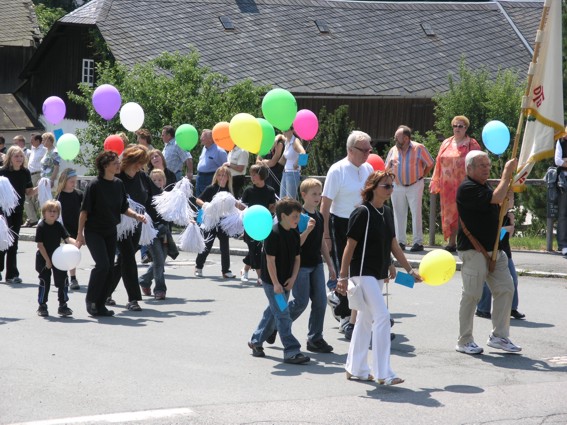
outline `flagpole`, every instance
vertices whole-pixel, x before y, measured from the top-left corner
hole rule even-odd
[[[528,101],[528,96],[530,95],[532,82],[543,36],[543,31],[548,20],[551,1],[559,1],[557,0],[545,0],[536,37],[535,45],[531,63],[528,70],[527,86],[522,100],[521,111],[514,139],[511,158],[516,158],[518,149],[520,136],[523,128]],[[513,184],[513,175],[509,177],[508,188],[505,198],[500,206],[499,221],[494,245],[491,258],[493,263],[495,262],[498,254],[498,248],[503,221],[508,209],[509,194]]]

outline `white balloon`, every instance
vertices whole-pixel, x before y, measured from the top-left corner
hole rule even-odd
[[[71,270],[77,267],[81,260],[81,253],[79,249],[74,245],[70,244],[66,244],[57,248],[54,252],[52,256],[52,262],[55,267],[60,270],[65,271]]]
[[[128,130],[133,132],[141,128],[143,124],[145,116],[142,107],[138,104],[134,102],[128,102],[121,107],[120,114],[120,121],[123,126]]]

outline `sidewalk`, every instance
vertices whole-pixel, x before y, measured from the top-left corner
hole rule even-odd
[[[519,275],[539,277],[562,278],[567,278],[567,257],[562,256],[559,252],[533,251],[513,251],[512,256]],[[434,249],[438,249],[441,247],[435,247],[425,246],[424,252],[416,253],[406,251],[405,254],[412,267],[418,269],[423,256]],[[247,247],[243,240],[230,239],[230,255],[245,256],[247,253]],[[26,241],[33,241],[35,236],[35,228],[22,228],[20,232],[20,239]],[[221,253],[216,240],[211,252],[217,254]],[[457,270],[459,271],[462,263],[456,254]],[[173,234],[176,240],[177,235]]]

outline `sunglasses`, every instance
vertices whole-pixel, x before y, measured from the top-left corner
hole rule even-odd
[[[465,125],[459,124],[453,124],[452,127],[455,128],[465,128]]]
[[[361,152],[364,153],[370,153],[372,152],[372,148],[368,149],[364,149],[354,146],[354,149],[356,149]]]
[[[378,184],[377,186],[385,188],[387,190],[389,190],[394,189],[394,185],[392,184]]]

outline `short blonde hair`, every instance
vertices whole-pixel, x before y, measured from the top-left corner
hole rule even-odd
[[[322,183],[318,180],[314,178],[308,178],[304,180],[303,180],[300,185],[300,193],[306,193],[310,190],[314,188],[317,188],[322,189]]]
[[[466,116],[462,115],[460,116],[456,116],[452,119],[451,124],[452,125],[457,121],[463,121],[468,129],[469,126],[470,128],[470,122],[468,118]]]
[[[57,212],[59,216],[61,212],[61,206],[59,202],[55,200],[49,200],[44,203],[41,209],[42,217],[44,217],[46,212],[50,210],[55,209]]]
[[[163,178],[165,182],[167,180],[164,171],[160,169],[152,169],[149,174],[150,178],[153,176],[159,176]]]

